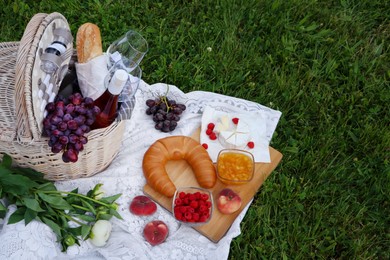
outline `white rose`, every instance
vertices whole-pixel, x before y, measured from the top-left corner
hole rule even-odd
[[[112,226],[110,222],[106,220],[98,220],[94,225],[92,228],[90,235],[90,239],[92,244],[98,247],[101,247],[105,245],[107,241],[110,236],[112,228]]]

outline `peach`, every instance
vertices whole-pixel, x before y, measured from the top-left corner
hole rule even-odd
[[[168,228],[166,224],[162,221],[158,220],[155,220],[150,222],[144,227],[143,234],[145,239],[153,246],[158,245],[164,242],[168,235]]]
[[[151,215],[155,213],[157,209],[156,203],[153,201],[148,197],[143,195],[139,195],[139,196],[134,197],[131,203],[129,208],[132,213],[139,216],[147,216]]]
[[[235,212],[240,209],[242,203],[241,198],[237,193],[232,190],[228,188],[224,188],[226,189],[221,190],[218,196],[217,201],[217,207],[219,211],[223,214],[231,214]]]

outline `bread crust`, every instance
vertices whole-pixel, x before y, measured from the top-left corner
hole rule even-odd
[[[186,136],[170,136],[158,140],[149,147],[144,156],[142,165],[145,178],[148,184],[154,189],[160,193],[168,197],[173,197],[176,190],[176,187],[169,177],[165,167],[167,161],[184,159],[191,167],[200,186],[204,188],[213,188],[216,182],[216,170],[210,157],[206,150],[198,142],[191,138]]]
[[[91,23],[85,23],[79,27],[76,37],[76,46],[78,61],[80,63],[86,63],[94,58],[99,56],[103,54],[101,36],[99,27],[95,24]]]

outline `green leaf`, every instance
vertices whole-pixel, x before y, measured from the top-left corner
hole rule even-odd
[[[50,204],[51,207],[59,209],[68,210],[74,209],[66,202],[66,200],[61,196],[56,195],[58,194],[52,195],[48,195],[44,193],[40,192],[37,192],[40,198]]]
[[[12,169],[15,174],[18,174],[29,178],[30,180],[35,181],[39,183],[51,183],[51,181],[44,179],[44,174],[35,170],[30,168],[14,167]]]
[[[45,209],[46,207],[45,215],[49,216],[50,215],[54,217],[58,216],[57,215],[56,211],[49,205],[46,205]]]
[[[8,224],[13,224],[19,222],[24,219],[24,215],[26,211],[26,209],[25,207],[21,207],[19,208],[13,213],[12,214],[9,219],[8,222]]]
[[[22,201],[25,206],[30,209],[37,212],[42,212],[46,210],[43,210],[40,206],[39,202],[35,199],[28,198],[24,198],[23,201]]]
[[[18,195],[22,195],[27,193],[30,189],[38,185],[37,184],[37,183],[24,176],[19,175],[9,174],[11,172],[9,170],[1,166],[0,167],[0,183],[2,183],[3,189],[10,193]]]
[[[90,210],[90,212],[93,212],[91,213],[96,214],[96,211],[94,207],[89,202],[84,199],[81,199],[82,205]]]
[[[78,227],[72,228],[68,228],[67,231],[68,231],[72,234],[77,237],[77,236],[81,236],[82,232],[82,226],[80,226]]]
[[[119,213],[115,210],[111,208],[109,212],[109,213],[117,218],[122,220],[123,219]]]
[[[4,154],[2,160],[1,165],[5,167],[10,168],[12,164],[12,159],[8,154]]]
[[[112,216],[111,214],[99,214],[97,217],[97,219],[102,220],[109,220],[113,217]]]
[[[107,204],[111,204],[117,200],[122,194],[117,194],[112,196],[106,197],[105,197],[99,200],[100,201]]]
[[[37,187],[38,190],[47,191],[56,191],[57,189],[54,184],[55,183],[49,182],[47,183],[42,184]]]
[[[61,215],[60,218],[60,219],[62,223],[62,227],[64,228],[68,228],[69,226],[68,220],[65,216]]]
[[[0,218],[4,218],[6,214],[7,210],[6,208],[0,200]]]
[[[60,226],[53,221],[45,217],[42,217],[42,221],[51,228],[56,235],[57,235],[58,239],[59,240],[60,240],[62,236],[61,234],[61,230]]]
[[[87,215],[77,215],[76,217],[80,219],[81,220],[88,222],[94,222],[96,220],[95,217]]]
[[[90,231],[91,233],[92,226],[88,225],[83,225],[81,228],[81,236],[83,239],[84,240],[88,238]]]
[[[33,210],[32,210],[29,208],[27,208],[25,213],[24,215],[25,225],[26,225],[36,218],[37,216],[37,212]]]

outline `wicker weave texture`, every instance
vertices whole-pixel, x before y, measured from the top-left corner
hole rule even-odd
[[[35,51],[32,47],[35,36],[38,32],[39,26],[47,15],[48,14],[40,13],[35,15],[34,15],[27,25],[19,45],[19,49],[17,53],[17,58],[16,62],[14,66],[15,74],[15,99],[17,131],[17,137],[23,142],[27,142],[32,140],[32,134],[30,128],[30,124],[28,118],[27,106],[25,96],[25,86],[29,78],[31,79],[31,72],[27,71],[26,67],[34,61],[35,55]]]
[[[85,146],[84,150],[80,152],[78,161],[75,163],[65,163],[63,162],[61,153],[55,154],[51,153],[47,143],[48,139],[46,138],[32,144],[23,144],[16,142],[8,142],[0,141],[0,153],[8,153],[13,159],[15,165],[34,169],[45,174],[45,178],[50,180],[57,181],[61,180],[82,178],[91,176],[103,170],[110,164],[117,154],[121,145],[123,133],[125,128],[124,120],[112,123],[109,127],[102,129],[97,129],[90,132],[88,136],[88,142]]]
[[[0,110],[0,141],[11,141],[15,138],[16,132],[16,126],[14,94],[15,78],[15,64],[17,51],[19,46],[19,42],[5,42],[0,44]]]

